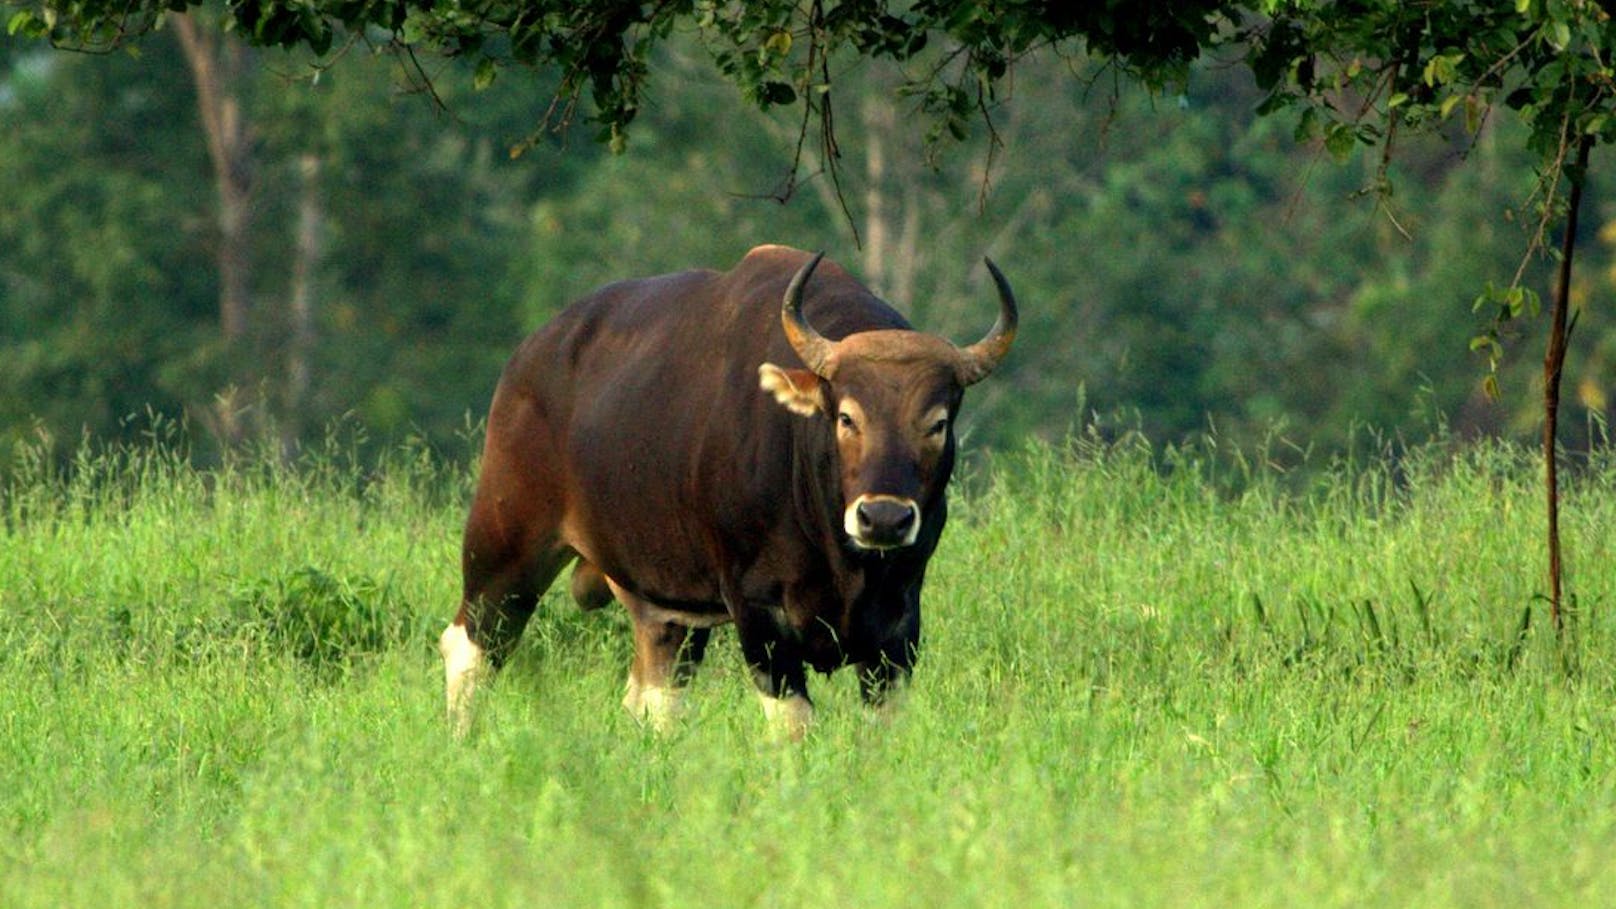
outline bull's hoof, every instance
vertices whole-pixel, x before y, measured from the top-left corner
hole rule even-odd
[[[482,648],[471,641],[463,625],[451,623],[440,636],[439,649],[444,662],[445,678],[446,712],[451,732],[456,739],[464,738],[469,732],[472,718],[472,702],[475,689],[488,673],[488,664]]]
[[[803,741],[811,724],[813,711],[812,703],[803,695],[792,695],[781,699],[759,693],[759,697],[765,718],[768,738],[772,741],[782,743]]]
[[[649,728],[658,735],[666,735],[678,726],[685,712],[682,689],[674,686],[650,686],[642,685],[631,677],[627,684],[627,689],[622,702],[623,706],[638,723]]]

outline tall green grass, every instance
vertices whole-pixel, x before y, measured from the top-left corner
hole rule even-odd
[[[951,526],[928,580],[922,665],[900,712],[885,719],[866,715],[846,674],[816,681],[817,725],[800,747],[769,745],[729,631],[721,631],[691,694],[688,720],[667,738],[643,733],[618,706],[630,645],[619,610],[583,613],[552,593],[505,674],[485,693],[473,737],[449,741],[434,639],[456,604],[458,531],[471,477],[410,450],[367,469],[334,452],[288,467],[267,456],[200,471],[163,446],[85,455],[67,470],[22,457],[0,510],[0,906],[404,906],[468,904],[566,906],[1458,906],[1594,904],[1616,889],[1616,739],[1613,721],[1616,466],[1589,464],[1568,490],[1564,528],[1577,613],[1566,642],[1557,644],[1542,618],[1538,467],[1530,454],[1506,446],[1436,446],[1294,476],[1224,452],[1153,452],[1141,443],[1040,446],[979,464],[955,491]]]

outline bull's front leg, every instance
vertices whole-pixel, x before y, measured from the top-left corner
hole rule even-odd
[[[683,713],[683,694],[704,654],[710,633],[709,628],[692,628],[673,622],[658,620],[647,602],[607,578],[611,593],[629,610],[634,626],[634,652],[622,705],[636,720],[647,725],[657,733],[666,733],[672,730]]]
[[[861,662],[857,667],[861,697],[867,707],[882,714],[890,714],[907,688],[913,672],[912,662],[900,664],[888,658]]]
[[[857,664],[861,696],[866,706],[885,718],[895,711],[897,703],[908,686],[918,654],[919,636],[918,605],[906,612],[905,618],[880,647],[874,656]]]
[[[802,741],[812,720],[813,709],[807,690],[805,665],[799,648],[782,633],[772,614],[764,610],[749,609],[741,611],[736,624],[743,655],[749,665],[771,738],[778,740]]]

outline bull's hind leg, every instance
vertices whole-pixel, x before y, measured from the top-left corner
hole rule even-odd
[[[457,736],[464,735],[470,728],[472,699],[477,686],[505,663],[534,611],[540,596],[567,561],[567,553],[547,553],[530,562],[509,564],[503,571],[487,572],[471,565],[479,559],[468,551],[464,597],[455,618],[441,635],[439,645],[444,662],[446,707],[451,728]]]
[[[451,730],[456,737],[462,737],[469,731],[471,700],[474,690],[488,672],[488,665],[482,649],[471,641],[459,615],[440,635],[439,650],[444,663],[446,711]]]
[[[487,573],[469,567],[466,573],[465,592],[456,617],[440,636],[439,647],[444,661],[446,706],[450,725],[456,735],[464,735],[470,728],[472,699],[477,686],[505,663],[534,611],[540,596],[567,561],[568,553],[546,554],[529,563],[507,565],[506,570]]]
[[[444,660],[446,705],[450,724],[457,735],[470,729],[472,696],[479,682],[504,664],[532,615],[540,596],[576,553],[559,541],[561,502],[540,483],[535,452],[516,446],[504,446],[491,430],[477,490],[466,525],[462,556],[463,596],[456,616],[440,637],[440,652]],[[524,439],[522,413],[505,413],[511,432],[502,438]],[[498,424],[500,402],[497,398],[490,426]]]
[[[635,719],[661,734],[671,730],[682,713],[683,695],[705,653],[710,634],[709,628],[695,628],[654,618],[642,600],[612,584],[612,591],[627,608],[633,621],[635,651],[628,677],[623,705]]]

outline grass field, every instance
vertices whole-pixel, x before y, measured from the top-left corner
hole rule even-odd
[[[641,732],[618,706],[630,645],[620,610],[582,613],[553,593],[507,672],[484,694],[476,733],[458,744],[446,736],[435,636],[455,607],[459,526],[471,479],[404,451],[373,471],[328,455],[291,470],[253,461],[202,472],[154,449],[85,456],[66,474],[26,463],[6,483],[0,548],[0,906],[1398,906],[1585,906],[1616,894],[1616,551],[1616,466],[1586,468],[1566,496],[1567,575],[1580,607],[1567,646],[1557,647],[1540,601],[1540,494],[1534,458],[1508,448],[1432,448],[1294,479],[1223,454],[1151,455],[1136,445],[1077,444],[996,458],[967,472],[927,588],[925,647],[914,687],[894,719],[867,717],[847,675],[817,682],[817,725],[801,746],[769,745],[729,630],[719,632],[681,728],[663,739]]]

